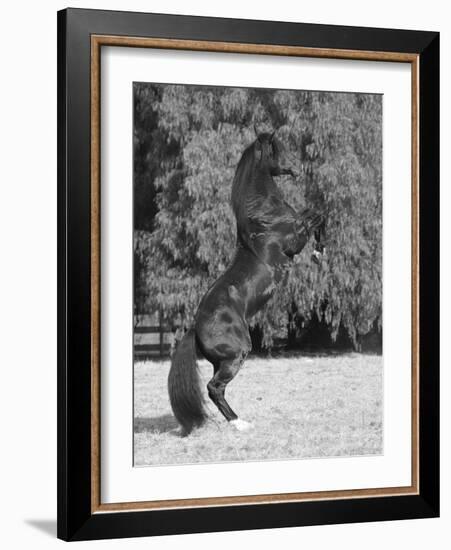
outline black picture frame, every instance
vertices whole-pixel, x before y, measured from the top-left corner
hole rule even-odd
[[[429,32],[305,24],[77,9],[58,11],[58,537],[65,540],[79,540],[206,532],[435,517],[439,515],[439,33]],[[418,93],[419,103],[419,346],[419,490],[417,495],[388,496],[295,502],[95,513],[92,508],[91,369],[92,338],[91,315],[91,99],[91,35],[104,35],[291,46],[349,51],[394,52],[418,55],[419,69]]]

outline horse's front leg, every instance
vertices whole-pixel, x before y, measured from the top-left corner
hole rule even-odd
[[[326,248],[323,241],[324,236],[325,232],[325,217],[319,227],[314,230],[314,234],[315,242],[314,250],[311,257],[314,262],[319,265],[324,257],[326,252]]]
[[[325,232],[325,216],[310,209],[303,210],[295,224],[296,237],[291,250],[292,255],[299,254],[304,248],[311,236],[312,232],[313,232],[315,240],[314,250],[312,254],[312,259],[315,263],[319,264],[325,252],[325,247],[323,243],[323,239]]]
[[[274,169],[273,170],[271,175],[276,176],[289,175],[293,177],[297,177],[297,174],[290,168],[284,168],[278,167]]]

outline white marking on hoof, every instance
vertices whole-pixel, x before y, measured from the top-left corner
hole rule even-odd
[[[321,259],[322,255],[323,254],[319,251],[315,250],[313,252],[313,256],[319,261]]]
[[[230,421],[230,424],[235,427],[238,431],[245,431],[249,430],[253,428],[253,424],[244,420],[237,418],[237,419]]]

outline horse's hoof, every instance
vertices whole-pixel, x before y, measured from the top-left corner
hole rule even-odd
[[[247,431],[253,428],[253,424],[244,420],[237,418],[237,419],[230,421],[230,424],[239,431]]]
[[[315,264],[319,265],[321,264],[322,254],[322,253],[316,250],[312,253],[311,258],[312,260]]]

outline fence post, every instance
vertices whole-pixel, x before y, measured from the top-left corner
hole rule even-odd
[[[160,353],[160,357],[164,356],[163,355],[163,348],[164,340],[163,342],[164,336],[162,324],[162,312],[160,307],[159,314],[159,328],[160,330],[159,335]]]

